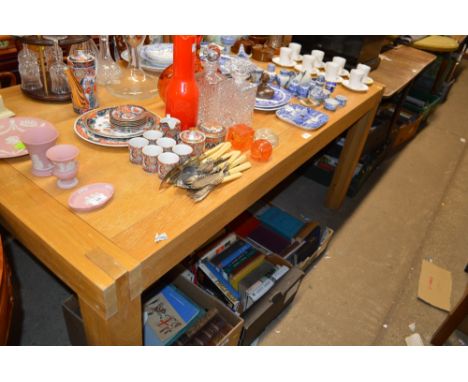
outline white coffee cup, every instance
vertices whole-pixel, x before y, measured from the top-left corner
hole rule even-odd
[[[292,41],[289,45],[289,49],[290,48],[292,52],[291,57],[293,60],[297,60],[300,54],[300,53],[302,46],[301,44],[293,42]]]
[[[310,55],[303,55],[303,59],[302,62],[304,70],[311,72],[314,68],[316,59],[314,56]]]
[[[371,70],[371,67],[367,65],[359,63],[357,66],[357,69],[359,69],[363,71],[364,73],[363,80],[367,78],[368,77]]]
[[[315,57],[315,66],[319,66],[323,61],[325,53],[323,51],[319,50],[312,50],[311,53],[311,55]]]
[[[346,59],[342,57],[338,56],[334,56],[336,57],[333,57],[332,62],[334,62],[338,64],[340,69],[339,70],[339,75],[343,71],[346,63]]]
[[[193,153],[193,149],[190,145],[184,144],[178,144],[173,147],[172,148],[172,152],[173,152],[179,156],[180,160],[181,164],[182,163],[189,159],[192,153]]]
[[[325,65],[325,80],[331,82],[337,82],[338,77],[340,68],[338,64],[334,62],[327,62]]]
[[[157,139],[161,138],[163,137],[163,133],[159,130],[148,130],[143,133],[143,137],[147,139],[150,143],[152,145],[156,144]]]
[[[291,64],[291,60],[292,52],[291,48],[287,47],[281,47],[280,49],[280,53],[279,60],[280,64],[286,65],[290,65]]]
[[[164,152],[170,152],[172,149],[177,143],[174,139],[166,137],[163,137],[156,140],[156,144],[162,148]]]
[[[362,87],[362,82],[364,77],[364,73],[362,70],[358,69],[352,69],[350,73],[349,80],[349,86],[352,88],[356,88],[358,89]]]

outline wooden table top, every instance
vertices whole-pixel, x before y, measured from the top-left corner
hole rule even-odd
[[[60,133],[57,143],[69,143],[79,147],[79,185],[73,190],[57,189],[55,177],[38,178],[31,175],[31,162],[28,156],[0,161],[0,218],[21,222],[27,228],[28,232],[41,240],[39,247],[45,242],[51,255],[37,255],[53,270],[62,267],[71,278],[80,278],[73,287],[85,294],[85,285],[109,285],[109,275],[113,278],[127,268],[136,293],[147,287],[177,264],[239,214],[260,198],[332,140],[352,125],[380,99],[381,87],[375,83],[367,93],[353,93],[339,85],[334,93],[348,96],[348,106],[333,113],[324,111],[331,118],[326,125],[316,131],[308,132],[279,120],[273,113],[254,112],[254,128],[271,128],[279,137],[279,146],[275,148],[271,160],[266,163],[252,162],[253,167],[237,180],[220,186],[201,203],[196,204],[187,196],[185,190],[173,187],[159,189],[160,182],[157,175],[147,174],[140,166],[129,163],[127,149],[101,147],[83,141],[74,134],[73,125],[77,117],[70,104],[42,103],[25,97],[18,86],[0,90],[6,106],[20,116],[30,116],[46,119],[53,123]],[[103,209],[86,213],[76,213],[68,208],[67,200],[78,187],[96,182],[109,182],[115,186],[114,198]],[[134,102],[112,97],[103,89],[99,89],[100,106],[109,106]],[[164,114],[164,103],[158,98],[137,102],[160,116]],[[165,232],[169,239],[156,244],[154,235]]]
[[[378,68],[370,73],[370,77],[384,86],[384,92],[383,97],[390,97],[400,91],[414,79],[421,72],[436,59],[436,55],[414,48],[403,45],[400,45],[380,55],[381,60]]]

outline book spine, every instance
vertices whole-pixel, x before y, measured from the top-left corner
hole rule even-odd
[[[231,269],[227,270],[229,272],[227,272],[230,278],[236,275],[241,272],[253,262],[260,257],[264,258],[266,256],[262,253],[257,251],[251,256],[250,256],[237,266]]]
[[[207,261],[202,261],[199,265],[200,268],[213,283],[222,293],[226,298],[229,302],[230,307],[235,311],[239,310],[238,309],[239,303],[239,293],[225,280],[222,277],[213,265],[212,265]]]
[[[214,265],[218,267],[221,262],[243,246],[244,242],[240,240],[237,240],[237,241],[230,245],[226,248],[223,250],[218,252],[218,254],[210,259],[210,262]]]
[[[229,256],[225,259],[222,260],[219,266],[219,268],[223,268],[228,265],[235,260],[245,252],[249,250],[249,249],[253,247],[248,243],[243,244],[238,250],[235,251]]]
[[[233,233],[232,233],[227,236],[221,240],[212,248],[202,256],[201,260],[206,259],[210,260],[211,259],[216,255],[220,253],[229,247],[237,241],[237,236]]]
[[[226,266],[222,268],[223,274],[224,276],[225,274],[227,278],[229,274],[230,274],[238,267],[246,261],[255,255],[255,254],[259,252],[254,248],[251,247],[248,251],[239,256],[232,262]]]

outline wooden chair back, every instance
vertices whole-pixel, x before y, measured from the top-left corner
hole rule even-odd
[[[13,299],[11,279],[11,273],[5,256],[4,256],[1,237],[0,238],[0,345],[6,345],[11,322],[13,307]]]

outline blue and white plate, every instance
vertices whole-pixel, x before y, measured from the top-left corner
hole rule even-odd
[[[306,130],[313,130],[317,129],[321,127],[328,122],[329,118],[326,114],[320,112],[315,110],[308,107],[297,104],[292,104],[284,107],[276,111],[277,117],[284,121]]]
[[[163,71],[166,67],[170,65],[171,64],[165,65],[159,65],[152,62],[148,60],[141,56],[141,51],[140,54],[140,64],[142,69],[151,72],[159,73]],[[124,61],[129,62],[129,54],[128,50],[126,50],[121,53],[121,57]]]
[[[277,108],[286,105],[291,99],[291,94],[285,90],[281,88],[272,88],[275,92],[272,99],[268,99],[256,98],[255,108],[268,109]]]

